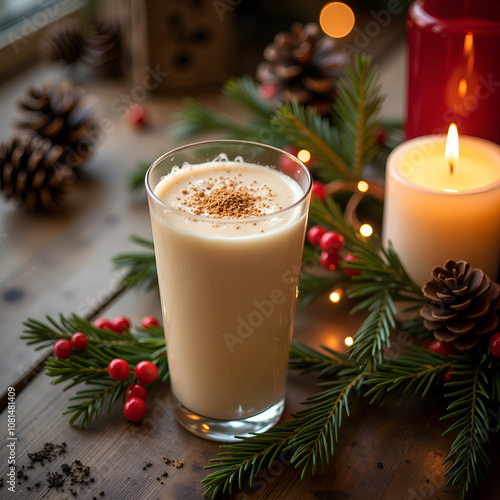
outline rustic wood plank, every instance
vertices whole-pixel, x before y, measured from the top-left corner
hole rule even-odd
[[[105,497],[125,500],[167,498],[171,499],[200,498],[203,491],[200,481],[208,474],[203,469],[219,451],[218,444],[195,437],[176,424],[170,404],[168,384],[152,389],[148,397],[148,416],[141,424],[131,424],[125,420],[118,405],[85,430],[66,425],[68,417],[62,415],[72,391],[62,392],[61,387],[51,387],[49,378],[40,373],[16,398],[16,424],[18,465],[28,465],[27,453],[41,449],[45,442],[67,443],[68,454],[28,472],[29,478],[16,487],[18,492],[28,493],[27,488],[39,481],[44,486],[29,490],[30,498],[69,498],[69,490],[47,494],[45,471],[60,471],[60,465],[77,459],[89,467],[96,482],[78,492],[77,498],[91,498],[103,489]],[[419,500],[423,498],[457,499],[461,497],[461,489],[444,486],[442,475],[446,468],[441,465],[453,438],[441,438],[447,424],[438,420],[446,404],[434,393],[423,400],[417,399],[410,405],[370,406],[366,399],[353,404],[351,417],[344,420],[334,454],[324,472],[311,477],[309,473],[300,481],[300,473],[290,463],[290,454],[286,453],[268,470],[262,471],[251,486],[245,481],[243,491],[236,491],[229,498],[240,499],[319,499],[352,498]],[[346,301],[336,305],[329,304],[324,298],[305,309],[298,309],[294,337],[316,347],[322,344],[341,345],[345,336],[357,328],[362,318],[347,315],[350,304]],[[127,312],[135,323],[145,314],[160,314],[158,293],[127,292],[118,298],[102,315],[109,317]],[[286,415],[297,410],[301,401],[316,390],[317,378],[289,372]],[[500,487],[499,480],[493,472],[488,475],[478,498],[493,498]],[[0,447],[0,475],[5,479],[8,448]],[[161,461],[163,456],[184,461],[184,466],[178,469]],[[500,459],[491,446],[492,471],[500,465]],[[0,426],[7,430],[6,411],[0,419]],[[146,461],[151,461],[154,465],[143,470]],[[168,477],[161,476],[167,470]]]

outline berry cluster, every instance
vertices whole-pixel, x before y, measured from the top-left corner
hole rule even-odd
[[[158,373],[157,367],[151,361],[143,360],[136,365],[134,371],[135,376],[139,382],[134,383],[127,389],[124,407],[123,409],[124,415],[130,422],[137,422],[143,420],[147,411],[146,401],[147,395],[147,390],[144,384],[151,384],[157,379]],[[119,381],[128,379],[130,373],[130,368],[129,364],[126,360],[119,358],[111,360],[108,366],[108,373],[112,379]]]
[[[332,271],[336,270],[341,258],[346,261],[359,260],[351,254],[347,253],[341,256],[341,252],[344,246],[344,238],[340,233],[333,231],[327,231],[323,226],[313,226],[308,231],[307,236],[307,240],[311,245],[320,247],[321,251],[319,258],[320,264],[326,269]],[[353,276],[359,274],[359,271],[351,269],[342,269],[343,273],[347,276]]]
[[[147,360],[142,360],[135,366],[134,371],[137,382],[133,384],[127,389],[124,408],[124,415],[130,422],[137,422],[144,419],[147,410],[145,401],[147,397],[147,390],[144,384],[151,384],[157,379],[158,370],[155,364]],[[86,349],[88,342],[87,336],[81,332],[75,332],[70,339],[58,339],[53,346],[53,353],[59,359],[68,359],[71,355],[73,350],[82,351]],[[130,331],[131,322],[126,316],[118,316],[111,320],[104,318],[97,318],[92,324],[102,330],[108,330],[123,335]],[[114,380],[119,381],[126,380],[130,375],[130,364],[125,360],[118,357],[109,362],[107,369],[109,376]],[[146,316],[141,321],[141,328],[147,329],[153,326],[159,326],[159,320],[152,316]]]

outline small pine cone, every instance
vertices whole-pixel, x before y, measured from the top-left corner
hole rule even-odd
[[[331,113],[331,107],[336,95],[336,81],[342,73],[347,60],[344,54],[340,51],[340,46],[333,38],[323,34],[319,25],[310,22],[304,26],[299,23],[292,25],[291,33],[279,32],[275,37],[274,41],[266,47],[263,54],[264,60],[257,68],[256,77],[262,84],[269,85],[276,88],[276,93],[274,97],[277,102],[288,102],[295,100],[304,105],[312,105],[322,116]]]
[[[443,342],[450,342],[459,350],[470,350],[478,344],[481,338],[490,338],[486,334],[494,332],[498,325],[498,317],[497,312],[500,307],[500,286],[494,282],[480,269],[472,269],[469,263],[463,260],[456,262],[450,258],[443,267],[435,267],[432,272],[433,279],[423,286],[423,293],[428,302],[420,309],[425,327],[433,331],[436,339]]]
[[[40,44],[39,50],[44,58],[49,61],[56,61],[61,60],[69,64],[75,63],[82,55],[84,48],[84,39],[82,33],[81,25],[74,19],[70,18],[55,24],[46,30]]]
[[[19,128],[33,131],[45,138],[49,138],[53,144],[57,144],[62,146],[64,154],[62,161],[68,166],[75,169],[81,166],[94,149],[99,135],[93,114],[94,113],[95,97],[86,94],[81,87],[75,87],[68,79],[57,83],[46,84],[41,87],[30,87],[18,103],[25,117],[18,124]]]
[[[0,145],[0,189],[7,198],[11,198],[30,208],[50,211],[58,208],[63,202],[69,187],[75,181],[75,174],[72,169],[60,163],[63,153],[62,146],[52,145],[49,139],[43,139],[38,136],[32,137],[28,135],[24,136]]]
[[[121,38],[119,26],[113,22],[101,19],[98,19],[93,22],[93,31],[88,40],[86,48],[83,57],[85,61],[100,72],[106,74],[111,74],[119,71],[122,53],[121,46]]]

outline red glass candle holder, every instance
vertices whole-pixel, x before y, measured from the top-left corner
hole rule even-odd
[[[450,123],[455,121],[461,134],[476,136],[500,143],[500,2],[476,0],[416,0],[410,6],[407,17],[408,53],[408,92],[406,133],[407,138],[436,133],[445,133]]]

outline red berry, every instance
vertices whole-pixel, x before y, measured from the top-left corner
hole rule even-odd
[[[453,367],[448,367],[443,374],[443,379],[444,377],[445,382],[450,382],[452,377]]]
[[[70,357],[72,352],[72,346],[69,340],[65,339],[59,339],[54,343],[53,348],[53,352],[56,357],[60,359],[66,359]]]
[[[337,255],[342,248],[344,244],[344,237],[339,233],[332,231],[326,231],[321,237],[319,241],[319,245],[321,249],[325,251],[331,255]]]
[[[126,394],[126,400],[127,400],[133,397],[137,397],[143,400],[146,400],[147,396],[147,390],[145,386],[141,383],[134,383],[127,389]]]
[[[88,343],[88,339],[86,335],[80,332],[77,332],[72,335],[70,342],[72,347],[76,350],[81,351],[85,350],[86,347]]]
[[[118,333],[123,333],[124,331],[128,331],[130,328],[130,320],[125,316],[119,315],[121,316],[116,316],[111,322],[115,331]]]
[[[489,344],[490,349],[490,353],[495,357],[500,358],[500,332],[496,332],[490,339],[490,346]]]
[[[285,173],[290,174],[297,171],[298,163],[292,158],[286,155],[280,155],[278,162],[279,167],[281,171]],[[283,150],[293,156],[296,157],[299,151],[299,149],[293,146],[287,146],[283,148]]]
[[[151,326],[159,326],[159,321],[156,317],[150,316],[146,316],[141,320],[141,324],[142,328],[147,329]]]
[[[158,370],[156,366],[150,361],[145,360],[138,363],[135,368],[135,375],[139,381],[145,384],[149,384],[155,381],[158,375]]]
[[[116,358],[111,361],[108,365],[108,373],[112,379],[119,381],[120,380],[124,380],[128,377],[130,372],[130,368],[128,362],[120,358]]]
[[[339,261],[339,259],[338,255],[333,255],[325,251],[323,251],[320,255],[319,260],[320,264],[326,269],[331,271],[335,270]]]
[[[347,276],[351,276],[351,277],[359,274],[361,272],[359,271],[360,270],[343,268],[342,270],[345,275]],[[345,261],[358,261],[359,259],[351,254],[347,254],[343,257]]]
[[[307,235],[307,240],[308,240],[310,244],[315,246],[319,245],[320,239],[326,232],[325,228],[321,226],[313,226],[308,230]]]
[[[263,98],[267,99],[271,99],[277,95],[279,89],[277,85],[267,84],[261,84],[259,87],[259,93]]]
[[[433,340],[432,338],[428,338],[423,342],[422,347],[423,349],[430,350],[431,348],[431,344]]]
[[[447,342],[442,342],[437,340],[433,340],[431,344],[431,351],[432,351],[438,354],[448,357],[448,356],[456,353],[456,349],[455,348],[451,343]]]
[[[95,327],[102,330],[106,330],[114,331],[114,327],[113,325],[108,319],[104,318],[96,318],[93,323]]]
[[[385,143],[386,137],[386,133],[385,129],[381,128],[378,128],[375,132],[375,140],[378,145],[382,145]]]
[[[130,106],[127,111],[127,116],[128,122],[132,125],[139,127],[144,127],[147,123],[147,118],[145,108],[141,105],[136,103]]]
[[[147,410],[146,404],[144,400],[138,397],[132,397],[126,401],[123,409],[124,415],[129,421],[133,422],[137,422],[143,420],[146,414]]]
[[[325,185],[322,183],[318,181],[313,181],[312,185],[312,189],[311,194],[313,200],[315,195],[316,196],[322,201],[326,200],[325,199],[326,195]]]

